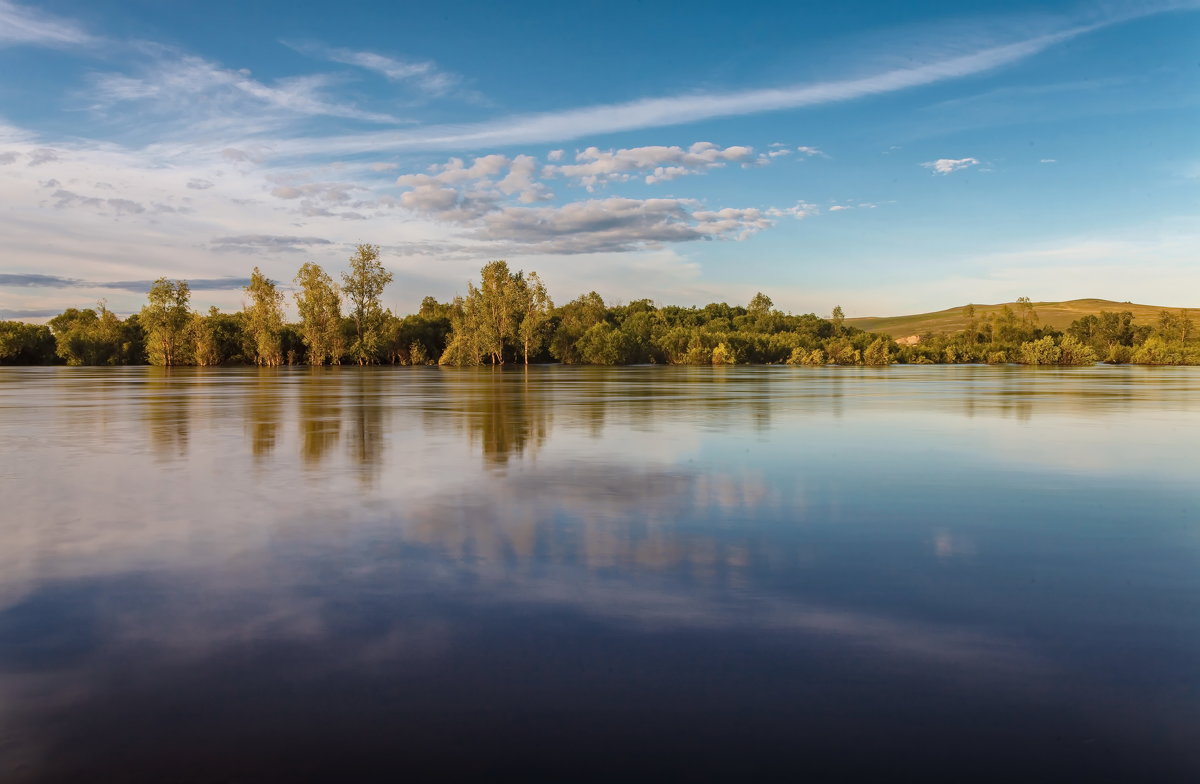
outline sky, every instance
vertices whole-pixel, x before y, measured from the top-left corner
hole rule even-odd
[[[377,244],[395,277],[384,303],[400,314],[414,311],[424,295],[450,299],[493,258],[540,274],[559,304],[594,289],[612,304],[647,297],[664,304],[743,303],[762,290],[784,311],[826,313],[840,304],[848,316],[890,315],[1030,297],[1036,301],[1092,297],[1169,306],[1200,306],[1200,2],[975,2],[709,3],[705,2],[329,3],[125,0],[0,0],[0,318],[38,319],[102,300],[119,314],[139,310],[150,281],[162,276],[190,280],[195,308],[238,309],[252,267],[287,287],[307,260],[339,275],[358,243]]]

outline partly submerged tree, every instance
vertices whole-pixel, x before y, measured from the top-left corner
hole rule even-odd
[[[482,268],[480,285],[477,289],[469,283],[465,308],[474,315],[473,324],[476,332],[475,339],[481,354],[490,355],[493,364],[504,365],[506,345],[516,342],[517,332],[523,297],[524,282],[521,273],[511,274],[506,261],[498,260],[489,263]]]
[[[528,365],[531,353],[536,355],[546,341],[554,307],[545,286],[536,272],[531,272],[521,280],[522,284],[519,290],[520,299],[519,303],[520,319],[517,329],[517,335],[522,348],[524,364]]]
[[[309,365],[323,365],[326,361],[338,365],[345,350],[342,333],[341,296],[337,286],[332,279],[319,265],[309,262],[301,267],[295,279],[300,289],[295,295],[300,318],[300,333],[307,350]]]
[[[256,365],[277,366],[283,363],[282,334],[284,325],[283,314],[283,306],[284,296],[275,283],[262,274],[258,267],[254,267],[249,284],[244,288],[252,301],[244,308],[246,334],[253,351]]]
[[[167,367],[191,362],[186,337],[191,320],[189,284],[184,280],[170,281],[164,277],[156,280],[148,293],[148,303],[141,311],[140,321],[146,332],[146,351],[151,364]]]
[[[96,309],[88,308],[80,310],[70,308],[49,321],[49,326],[54,335],[56,354],[70,365],[117,365],[140,361],[131,331],[115,314],[108,310],[105,301],[99,301]]]
[[[349,349],[350,356],[360,365],[371,364],[378,361],[383,351],[386,314],[381,301],[383,290],[393,279],[392,273],[386,270],[379,260],[380,250],[378,246],[361,243],[349,261],[350,268],[343,276],[343,291],[349,302],[351,310],[349,315],[354,327],[354,336]]]
[[[540,280],[533,273],[528,281],[522,272],[511,273],[505,260],[496,260],[482,267],[479,287],[468,282],[468,294],[451,316],[453,331],[442,364],[461,365],[479,364],[483,357],[489,357],[492,364],[503,365],[508,356],[524,353],[527,362],[529,351],[539,347],[549,320],[552,304]]]

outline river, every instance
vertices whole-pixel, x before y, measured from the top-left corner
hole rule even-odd
[[[440,778],[607,780],[649,776],[729,780],[920,776],[925,780],[1200,780],[1200,368],[986,366],[606,368],[548,367],[460,370],[420,367],[302,369],[0,368],[0,781],[266,781]]]

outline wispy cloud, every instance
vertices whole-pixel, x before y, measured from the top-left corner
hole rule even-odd
[[[48,287],[52,288],[71,287],[79,285],[79,280],[57,276],[31,273],[27,274],[13,273],[2,273],[0,277],[0,286],[7,287]]]
[[[838,102],[898,91],[981,73],[1027,58],[1062,42],[1118,21],[1114,20],[1075,27],[910,68],[895,69],[859,78],[726,93],[698,93],[510,117],[474,124],[430,126],[414,131],[366,133],[319,139],[293,139],[273,145],[277,155],[346,154],[405,149],[477,149],[483,147],[555,142],[609,133],[678,125],[729,116],[738,116]]]
[[[152,44],[145,44],[140,47],[148,57],[130,73],[91,73],[88,97],[93,110],[103,112],[122,104],[137,104],[152,116],[164,117],[181,124],[186,131],[209,133],[215,128],[230,131],[249,128],[253,133],[274,132],[298,119],[310,117],[332,117],[395,125],[403,121],[391,115],[364,110],[328,97],[327,92],[338,80],[329,74],[315,74],[278,79],[269,84],[254,78],[248,70],[226,68],[203,58]]]
[[[51,15],[38,9],[12,3],[7,0],[0,0],[0,46],[27,44],[50,46],[67,46],[91,43],[95,41],[94,37],[88,33],[76,22]]]
[[[215,250],[235,250],[245,252],[270,251],[300,251],[315,245],[327,245],[332,244],[330,240],[317,237],[285,236],[276,235],[244,235],[222,237],[215,239],[211,243]]]
[[[16,274],[0,274],[0,287],[23,288],[65,288],[106,289],[128,291],[146,291],[152,286],[154,280],[100,281],[91,281],[54,275],[14,273]],[[249,278],[227,277],[225,278],[194,278],[188,280],[189,287],[194,290],[216,291],[241,289],[249,284]]]
[[[390,81],[404,83],[428,95],[437,97],[446,95],[460,86],[463,80],[460,76],[441,69],[435,62],[428,60],[408,60],[376,53],[345,48],[334,48],[308,43],[284,43],[288,46],[309,56],[357,67],[380,74]]]

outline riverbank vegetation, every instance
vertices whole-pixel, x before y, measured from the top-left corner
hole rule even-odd
[[[707,365],[737,364],[858,365],[975,363],[1045,365],[1088,365],[1097,362],[1151,364],[1200,364],[1200,334],[1187,311],[1161,313],[1157,324],[1137,324],[1129,311],[1083,316],[1063,330],[1042,323],[1028,298],[980,316],[970,306],[961,313],[961,330],[923,335],[901,342],[848,325],[839,307],[827,318],[783,313],[761,292],[745,306],[713,303],[700,307],[661,306],[646,299],[610,306],[594,291],[557,306],[536,272],[512,271],[504,260],[484,265],[478,283],[468,283],[466,295],[445,303],[426,296],[416,314],[398,316],[382,306],[382,293],[392,279],[375,245],[359,245],[339,283],[314,262],[302,265],[292,284],[298,322],[285,320],[286,292],[255,268],[245,289],[246,302],[241,312],[194,311],[187,281],[160,279],[151,286],[143,309],[122,320],[102,303],[93,308],[69,309],[41,325],[0,321],[0,364],[136,365],[309,364],[434,364],[462,366],[558,362],[569,364],[620,365],[645,363]]]

